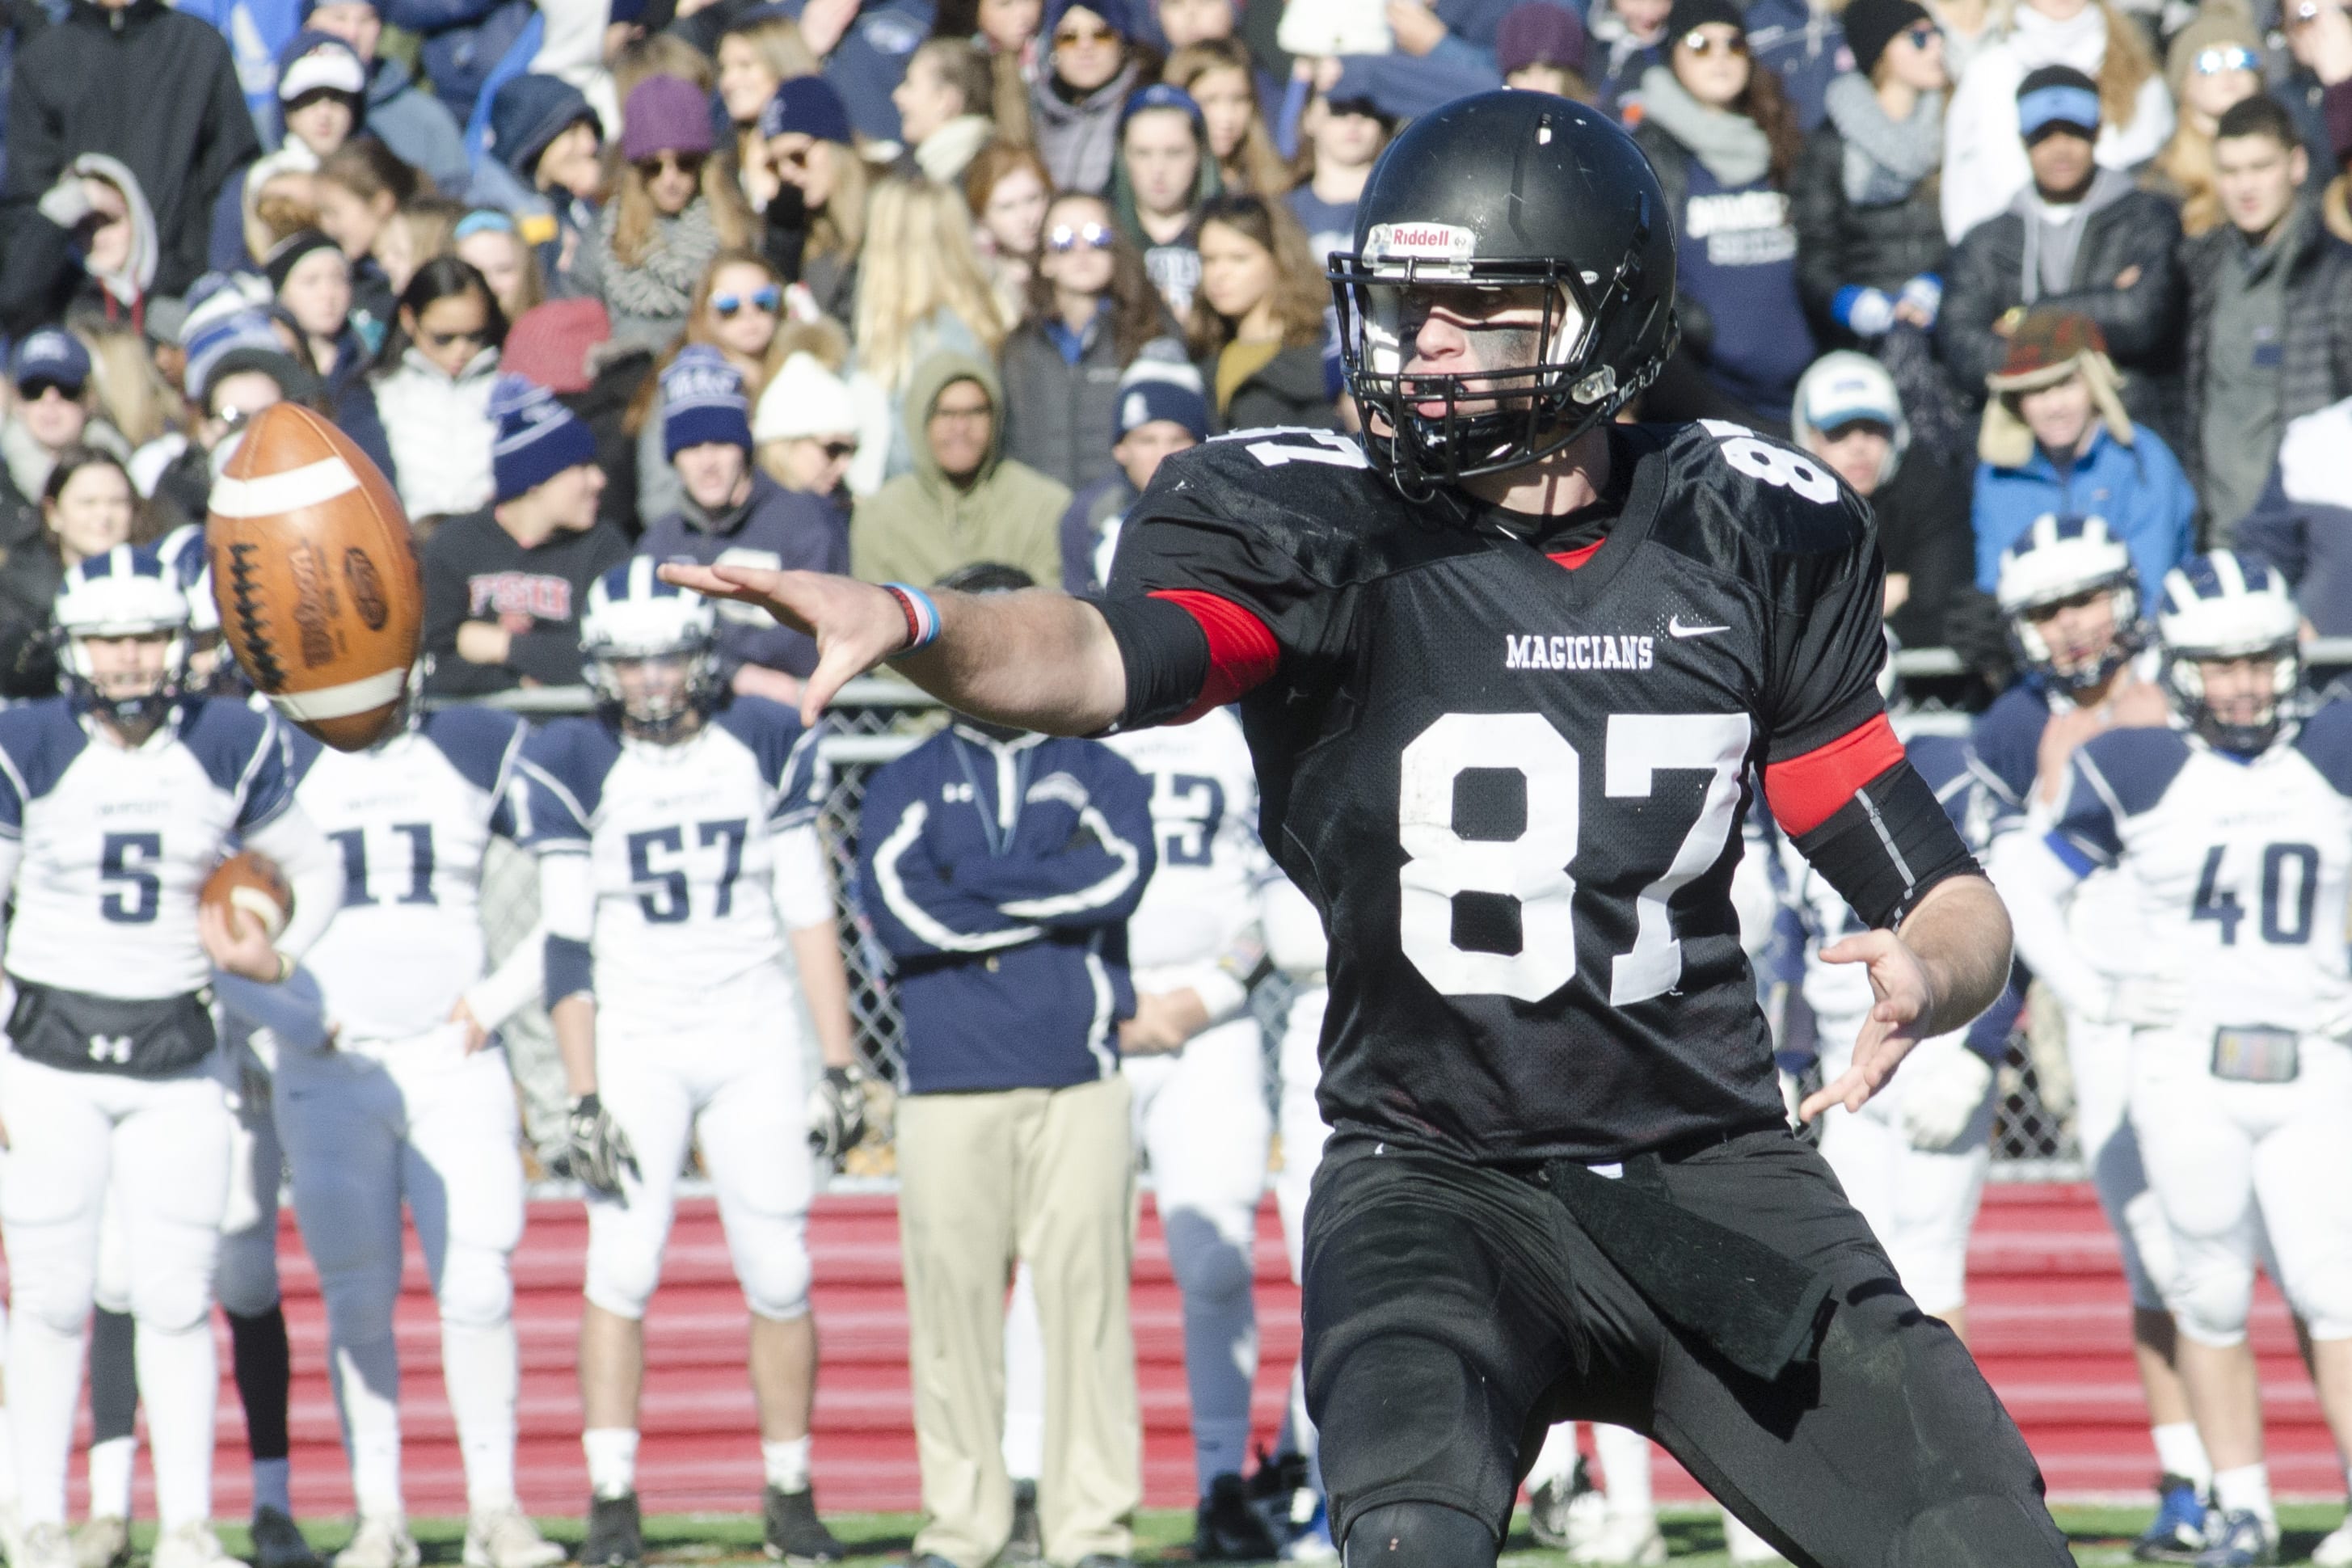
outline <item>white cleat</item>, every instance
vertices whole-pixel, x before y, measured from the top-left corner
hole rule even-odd
[[[130,1535],[127,1521],[117,1515],[93,1515],[73,1530],[70,1539],[76,1568],[119,1568],[129,1561]]]
[[[72,1541],[62,1524],[40,1523],[26,1528],[15,1552],[10,1558],[12,1568],[75,1568],[75,1556]]]
[[[1608,1515],[1598,1526],[1569,1547],[1566,1558],[1573,1564],[1632,1565],[1635,1568],[1655,1568],[1668,1561],[1668,1550],[1653,1513]]]
[[[2352,1517],[2347,1517],[2347,1521],[2314,1547],[2309,1560],[2315,1568],[2352,1568]]]
[[[230,1564],[241,1564],[226,1551],[209,1522],[201,1521],[180,1526],[158,1537],[151,1556],[151,1568],[226,1568]]]
[[[1736,1564],[1775,1564],[1786,1562],[1769,1543],[1726,1510],[1721,1513],[1729,1563]]]
[[[530,1519],[515,1504],[477,1512],[470,1517],[463,1546],[464,1568],[551,1568],[566,1558],[565,1548],[546,1540]]]
[[[332,1558],[333,1568],[418,1568],[421,1559],[420,1548],[406,1529],[404,1520],[399,1517],[362,1517],[350,1542]]]

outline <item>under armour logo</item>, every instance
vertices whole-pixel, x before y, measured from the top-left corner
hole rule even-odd
[[[93,1036],[89,1042],[89,1056],[93,1061],[100,1063],[127,1064],[131,1057],[132,1037]]]

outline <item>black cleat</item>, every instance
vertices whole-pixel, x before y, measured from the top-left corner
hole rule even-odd
[[[1271,1563],[1279,1556],[1280,1546],[1263,1517],[1253,1506],[1242,1478],[1230,1473],[1213,1478],[1211,1489],[1199,1506],[1193,1551],[1195,1562]]]
[[[845,1547],[824,1526],[815,1510],[810,1488],[788,1493],[771,1484],[763,1493],[764,1550],[769,1559],[781,1561],[796,1568],[840,1562],[846,1556]]]
[[[1036,1483],[1033,1479],[1013,1481],[1012,1526],[1006,1544],[996,1560],[1001,1568],[1014,1568],[1018,1565],[1041,1563],[1045,1561],[1042,1544],[1042,1530],[1038,1513]]]
[[[255,1568],[320,1568],[320,1558],[289,1515],[274,1507],[257,1508],[251,1523],[251,1548]]]
[[[645,1553],[637,1496],[633,1491],[615,1498],[593,1498],[586,1536],[578,1560],[583,1568],[641,1568]]]

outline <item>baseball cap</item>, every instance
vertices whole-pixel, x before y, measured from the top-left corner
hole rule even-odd
[[[313,92],[331,91],[354,98],[363,96],[367,85],[365,69],[351,45],[341,37],[309,29],[292,39],[283,56],[277,90],[280,102],[290,104]]]
[[[2098,85],[2087,75],[2068,66],[2045,66],[2026,75],[2017,92],[2020,134],[2029,144],[2055,131],[2070,131],[2087,139],[2096,140],[2101,123]]]
[[[29,334],[17,347],[12,366],[12,378],[17,390],[29,395],[36,386],[55,385],[70,396],[79,396],[90,378],[92,364],[88,350],[70,333],[58,328],[46,328]]]
[[[1800,422],[1825,434],[1861,423],[1876,424],[1893,431],[1901,422],[1899,397],[1891,377],[1885,369],[1863,354],[1848,353],[1827,357],[1801,382],[1801,401],[1798,411]]]

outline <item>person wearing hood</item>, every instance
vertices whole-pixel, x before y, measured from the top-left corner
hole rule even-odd
[[[2016,327],[2000,366],[1987,379],[1992,396],[1983,415],[1971,510],[1978,588],[1996,592],[2001,554],[2042,515],[2098,516],[2127,548],[2141,582],[2161,584],[2168,571],[2191,552],[2196,496],[2169,447],[2152,429],[2129,418],[2101,330],[2091,317],[2077,311],[2044,308],[2027,315]]]
[[[274,151],[234,175],[223,189],[214,211],[208,265],[216,271],[248,269],[262,258],[253,251],[248,237],[256,199],[269,179],[281,173],[313,174],[361,130],[367,104],[365,67],[349,42],[325,32],[305,29],[289,40],[275,68],[284,138]]]
[[[1134,15],[1134,0],[1049,0],[1043,36],[1049,52],[1031,91],[1032,134],[1058,189],[1104,195],[1110,185],[1124,105],[1141,78],[1131,42],[1141,25]]]
[[[425,173],[443,193],[465,191],[473,175],[460,127],[446,107],[418,82],[406,63],[378,53],[384,24],[376,0],[322,0],[307,16],[305,26],[345,40],[355,52],[366,73],[363,121],[369,131],[404,162]]]
[[[120,159],[89,152],[75,158],[14,234],[0,267],[0,331],[16,337],[82,310],[142,328],[160,259],[154,218],[136,177]]]
[[[816,495],[787,489],[751,462],[753,438],[743,378],[714,347],[697,343],[685,348],[663,374],[665,448],[683,490],[679,510],[649,524],[637,551],[659,563],[713,563],[845,574],[849,569],[848,542],[837,511]],[[734,690],[797,707],[803,679],[816,667],[817,648],[809,636],[783,626],[757,608],[720,604],[719,643],[721,673]]]
[[[906,75],[890,94],[899,117],[909,172],[938,182],[958,184],[973,158],[996,134],[991,113],[993,85],[988,58],[967,40],[934,37],[922,44],[908,60]]]
[[[1146,271],[1171,315],[1181,320],[1188,311],[1201,276],[1199,236],[1202,205],[1218,194],[1220,174],[1199,106],[1182,89],[1158,82],[1137,91],[1123,109],[1118,130],[1118,149],[1111,187],[1111,208],[1123,232],[1140,249]]]
[[[220,34],[198,17],[175,11],[163,0],[73,0],[64,20],[26,44],[16,56],[8,123],[5,184],[0,183],[0,233],[16,234],[79,155],[94,152],[118,159],[132,174],[154,218],[158,259],[152,292],[179,295],[205,270],[212,211],[232,173],[252,161],[260,149],[229,50]]]
[[[1789,180],[1802,147],[1801,132],[1777,75],[1754,64],[1741,14],[1729,0],[1676,0],[1670,21],[1666,63],[1650,68],[1641,81],[1645,112],[1633,135],[1659,176],[1678,239],[1677,304],[1685,348],[1714,387],[1769,432],[1780,431],[1798,377],[1816,355],[1797,282],[1797,234],[1790,220]]]
[[[2118,172],[2133,170],[2154,157],[2173,133],[2176,114],[2164,78],[2140,31],[2108,0],[2001,0],[2014,14],[1987,27],[1994,36],[1973,55],[1955,90],[1945,127],[1947,152],[1940,196],[1947,238],[1956,245],[1977,226],[2004,212],[2033,182],[2020,134],[2031,135],[2021,112],[2026,79],[2050,68],[2063,68],[2091,81],[2102,117],[2083,122],[2095,132],[2097,165]]]
[[[1899,642],[1907,647],[1943,647],[1967,642],[1972,627],[1993,624],[1980,613],[1956,615],[1975,594],[1972,531],[1968,507],[1969,473],[1959,465],[1914,441],[1895,383],[1884,365],[1862,353],[1841,349],[1823,355],[1800,378],[1791,411],[1792,438],[1870,502],[1878,525],[1885,574],[1885,618]],[[2000,658],[1998,646],[1978,651]]]
[[[490,103],[487,153],[478,162],[466,199],[474,205],[510,212],[524,240],[538,250],[543,274],[560,293],[595,221],[595,205],[603,188],[602,136],[594,111],[580,90],[552,76],[525,73],[500,85]]]
[[[1039,582],[1057,582],[1062,572],[1056,526],[1072,500],[1069,489],[1003,454],[1002,387],[993,368],[977,355],[944,351],[921,361],[911,374],[904,405],[904,421],[913,438],[915,471],[896,478],[855,505],[850,538],[851,573],[866,582],[934,583],[965,565],[990,561],[1016,566]]]
[[[2173,205],[2097,160],[2102,103],[2095,81],[2070,67],[2052,65],[2028,75],[2017,94],[2017,113],[2032,180],[2002,212],[1970,231],[1951,256],[1938,329],[1939,347],[1960,391],[1971,395],[2002,366],[2018,321],[2029,309],[2081,313],[2098,324],[2105,354],[2129,376],[2124,395],[2135,418],[2170,430],[2182,290],[2177,256],[2181,232]]]

